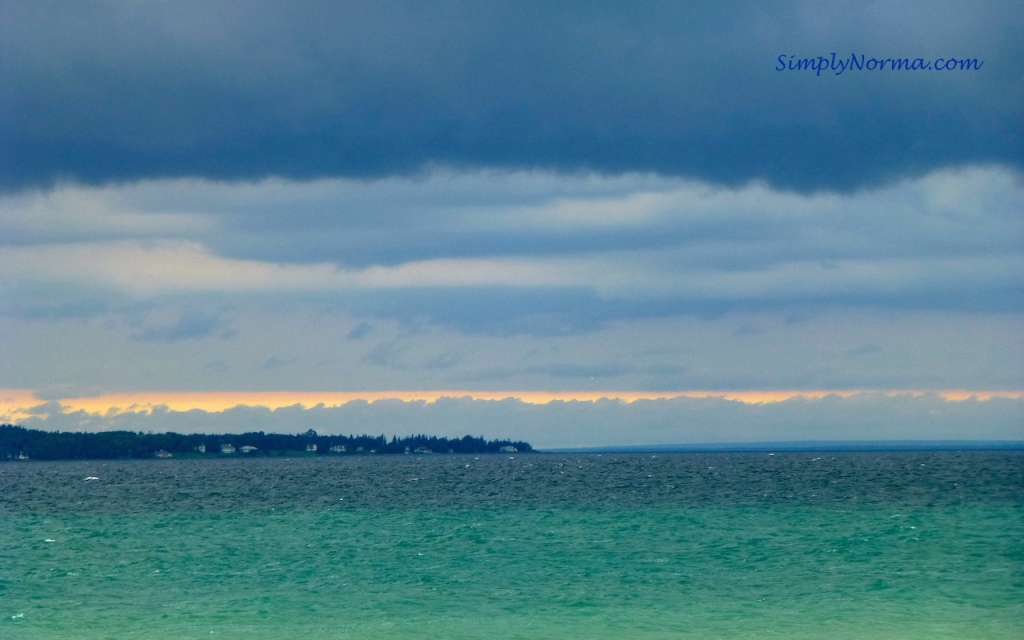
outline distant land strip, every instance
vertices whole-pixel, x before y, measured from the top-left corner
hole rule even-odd
[[[313,429],[301,434],[279,434],[259,432],[236,434],[213,434],[146,433],[127,431],[110,431],[94,433],[41,431],[6,424],[0,426],[0,460],[68,460],[162,458],[185,457],[189,458],[287,456],[320,456],[374,454],[491,453],[527,453],[533,450],[529,443],[509,440],[488,440],[467,435],[461,438],[450,438],[422,435],[399,437],[360,435],[320,435]]]

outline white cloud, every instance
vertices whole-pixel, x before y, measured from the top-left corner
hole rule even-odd
[[[186,238],[210,229],[212,221],[202,213],[162,209],[153,212],[130,201],[137,189],[132,187],[113,187],[93,188],[68,185],[51,191],[36,191],[6,195],[0,199],[0,222],[4,231],[3,244],[50,244],[74,241],[105,240],[121,238],[146,239]]]
[[[44,282],[66,282],[120,290],[139,295],[155,295],[163,293],[217,291],[222,292],[323,288],[317,284],[335,278],[335,270],[331,265],[292,266],[222,258],[216,256],[196,242],[163,240],[145,243],[134,241],[66,244],[10,248],[1,259],[0,265],[7,278]]]
[[[589,389],[601,383],[619,388],[1015,388],[1022,385],[1021,301],[1024,267],[1024,191],[1011,172],[994,168],[967,168],[849,195],[783,193],[758,184],[732,189],[646,175],[620,176],[438,172],[407,179],[226,184],[184,180],[99,188],[62,187],[51,193],[0,197],[0,225],[17,233],[0,235],[0,333],[11,346],[0,386],[39,388],[58,381],[107,388],[436,388]],[[262,366],[270,360],[294,363],[287,373]],[[363,341],[344,338],[357,327],[371,325]]]
[[[412,262],[394,266],[375,266],[363,269],[341,269],[332,264],[282,264],[220,257],[194,241],[160,241],[148,242],[122,241],[97,243],[82,243],[9,248],[0,258],[0,268],[8,281],[81,284],[114,289],[141,296],[188,292],[248,293],[255,292],[326,292],[359,289],[385,289],[419,287],[502,286],[518,287],[587,285],[579,269],[565,260],[490,259],[443,259]]]
[[[333,180],[302,184],[269,181],[253,185],[219,185],[186,180],[93,190],[71,186],[45,194],[10,196],[0,200],[0,215],[10,244],[0,259],[6,281],[89,284],[147,296],[170,292],[343,291],[353,289],[440,287],[584,287],[607,299],[670,298],[759,302],[829,296],[840,302],[899,295],[944,298],[960,292],[1020,286],[1024,225],[1015,214],[1024,203],[1020,185],[1005,170],[977,168],[942,172],[884,189],[846,196],[780,193],[757,184],[732,190],[687,181],[635,176],[604,179],[587,176],[565,179],[560,187],[541,174],[439,174],[416,180],[363,183]],[[363,266],[351,265],[346,256],[357,250],[366,253]],[[238,235],[255,249],[235,251],[232,237]],[[446,235],[454,238],[455,246],[444,246]]]

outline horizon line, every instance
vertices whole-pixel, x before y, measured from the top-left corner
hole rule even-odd
[[[862,389],[797,389],[741,390],[609,391],[521,391],[453,390],[323,391],[138,391],[62,397],[48,393],[42,398],[33,389],[0,389],[0,415],[23,419],[30,416],[29,409],[51,402],[58,402],[64,412],[83,411],[90,413],[150,411],[161,406],[173,411],[201,410],[212,412],[220,412],[239,406],[259,406],[274,409],[299,405],[305,408],[342,406],[354,401],[373,402],[391,400],[432,403],[444,399],[471,398],[475,400],[492,401],[515,399],[528,404],[548,404],[552,402],[592,402],[612,400],[628,403],[644,400],[663,400],[679,398],[715,398],[751,404],[765,404],[797,399],[821,399],[832,396],[847,398],[862,394],[879,394],[891,397],[936,395],[948,401],[986,401],[995,398],[1024,399],[1024,390],[917,389]]]
[[[921,439],[875,439],[799,440],[764,440],[662,444],[559,446],[533,449],[538,453],[671,453],[764,452],[887,451],[916,451],[939,450],[1024,450],[1024,439],[959,439],[941,438]]]

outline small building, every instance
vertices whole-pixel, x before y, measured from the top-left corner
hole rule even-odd
[[[158,458],[173,458],[173,453],[162,449],[153,454]]]
[[[428,454],[433,453],[431,452],[433,451],[428,448],[424,447],[419,447],[415,449],[414,449],[413,453],[422,454]]]
[[[220,450],[222,454],[233,454],[236,452],[236,448],[231,444],[220,444]]]
[[[306,449],[307,452],[316,452],[317,450],[317,446],[316,442],[311,444],[307,444]]]
[[[511,453],[518,452],[518,449],[515,447],[510,445],[500,446],[499,451],[501,453]]]
[[[253,452],[258,451],[258,447],[249,445],[245,445],[241,447],[241,452],[244,454],[252,453]]]
[[[345,453],[347,450],[345,445],[334,445],[330,447],[330,451],[336,453]]]
[[[193,448],[195,451],[201,453],[206,453],[206,448],[205,444],[201,444]]]

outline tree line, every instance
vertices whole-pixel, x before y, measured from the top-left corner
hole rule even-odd
[[[258,432],[235,434],[192,434],[115,431],[93,433],[75,432],[52,432],[5,424],[0,426],[0,460],[23,459],[49,460],[116,459],[166,457],[320,455],[458,453],[499,453],[505,451],[531,452],[533,448],[526,442],[506,440],[491,440],[467,435],[461,438],[415,435],[387,439],[385,435],[320,435],[313,429],[301,434],[281,434]]]

